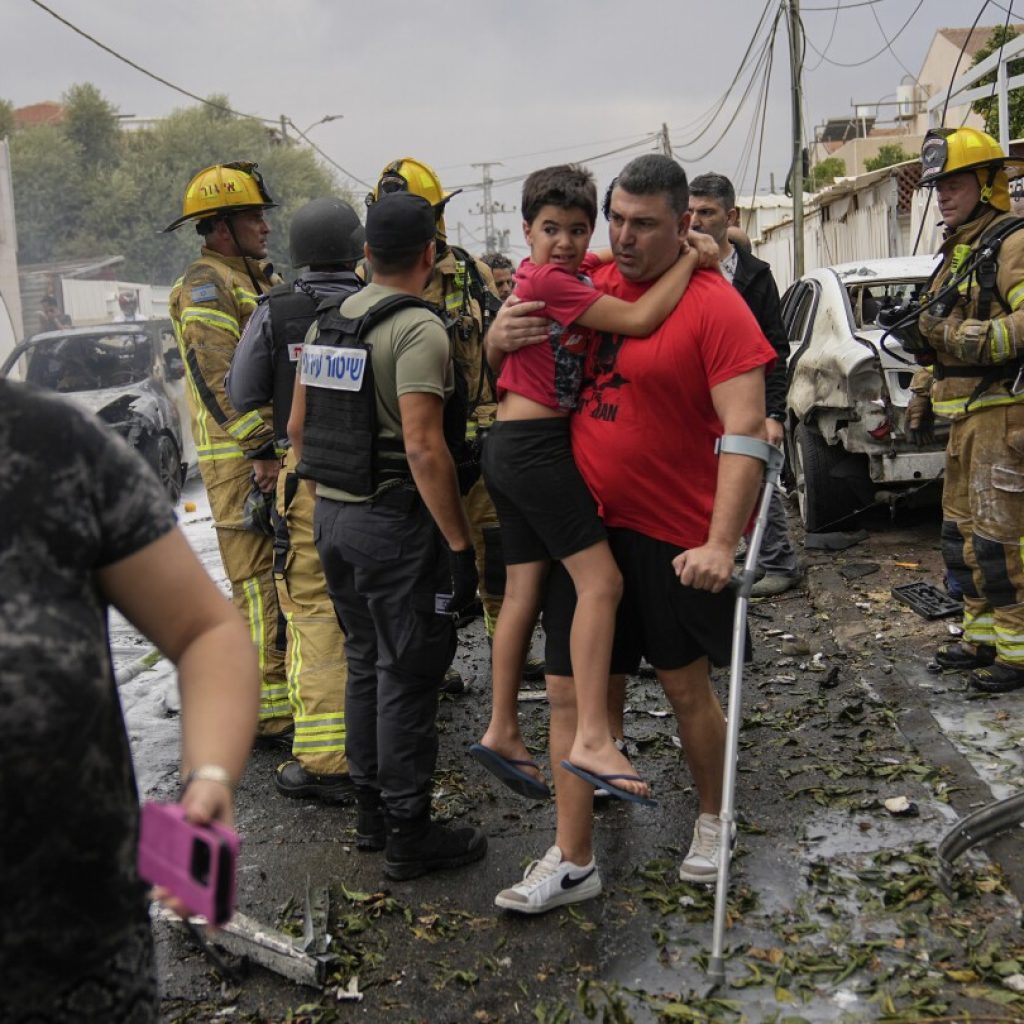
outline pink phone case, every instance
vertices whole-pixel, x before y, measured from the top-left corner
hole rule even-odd
[[[235,867],[240,845],[239,837],[233,830],[215,822],[206,827],[187,822],[183,807],[179,804],[148,802],[142,806],[138,855],[138,870],[141,877],[151,884],[163,886],[184,902],[193,913],[203,915],[209,922],[220,925],[230,919],[235,907]]]

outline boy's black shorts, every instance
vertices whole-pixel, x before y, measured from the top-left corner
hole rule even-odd
[[[505,563],[511,564],[562,559],[605,540],[607,535],[598,515],[596,503],[573,460],[569,431],[569,417],[548,419],[497,421],[490,428],[483,446],[482,467],[485,483],[498,515]]]
[[[624,579],[624,595],[618,610],[610,674],[629,674],[636,671],[643,655],[654,668],[669,670],[682,668],[706,655],[715,666],[730,664],[735,596],[730,589],[717,594],[681,585],[670,562],[683,549],[625,528],[608,528],[609,543]],[[543,624],[546,636],[545,656],[548,675],[572,676],[569,634],[576,603],[575,590],[568,573],[558,564],[549,575],[543,613]],[[751,657],[749,629],[745,633],[745,660]]]

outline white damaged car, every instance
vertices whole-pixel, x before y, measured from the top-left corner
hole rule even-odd
[[[927,484],[941,480],[948,423],[937,419],[934,442],[919,446],[907,439],[904,423],[912,378],[918,366],[896,337],[878,323],[886,312],[916,300],[936,264],[936,256],[871,260],[812,270],[787,290],[782,303],[782,316],[791,344],[788,378],[786,437],[788,458],[803,523],[808,533],[847,528],[856,511],[876,503],[891,504],[909,498],[938,497],[938,489]]]

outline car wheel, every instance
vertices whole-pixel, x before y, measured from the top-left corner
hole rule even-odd
[[[795,486],[801,520],[807,532],[818,532],[849,516],[855,505],[854,496],[845,482],[834,474],[834,470],[848,456],[841,445],[830,446],[818,431],[805,423],[800,423],[794,433],[794,464]]]
[[[182,478],[181,459],[177,445],[173,439],[164,433],[159,437],[156,449],[156,471],[161,484],[164,488],[172,502],[176,504],[180,497],[182,488]]]

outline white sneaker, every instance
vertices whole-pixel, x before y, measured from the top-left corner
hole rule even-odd
[[[564,860],[559,846],[552,846],[541,860],[535,861],[528,866],[522,882],[500,892],[495,899],[495,904],[501,908],[527,914],[538,914],[563,905],[582,901],[598,896],[602,890],[601,880],[594,860],[583,867]]]
[[[689,851],[679,868],[679,877],[682,881],[713,883],[717,880],[722,838],[722,824],[719,816],[701,813],[695,824],[693,838]],[[736,828],[732,825],[731,848],[735,846]]]

